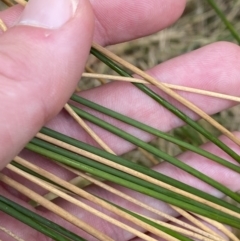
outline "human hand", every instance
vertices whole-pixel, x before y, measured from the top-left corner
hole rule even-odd
[[[58,112],[71,94],[82,72],[87,56],[91,40],[91,31],[92,21],[90,8],[83,2],[78,11],[76,17],[58,30],[53,30],[49,38],[42,38],[46,30],[22,26],[14,27],[0,37],[0,57],[5,65],[1,65],[1,87],[0,99],[3,104],[0,108],[1,115],[0,128],[1,137],[0,142],[1,163],[3,167],[31,138],[40,128]],[[138,5],[130,1],[91,1],[96,17],[94,35],[94,41],[106,45],[129,40],[153,33],[168,26],[178,18],[183,10],[185,1],[176,0],[166,1],[160,0],[138,1]],[[239,74],[238,60],[239,52],[239,47],[228,43],[216,43],[180,57],[173,59],[151,69],[148,73],[165,82],[181,84],[198,88],[204,88],[207,84],[208,90],[223,92],[227,94],[239,95],[237,86]],[[182,123],[138,90],[128,84],[120,83],[113,83],[81,93],[82,96],[103,105],[129,115],[134,118],[156,127],[162,130],[167,131],[182,124]],[[189,153],[185,153],[178,158],[236,191],[238,187],[239,175],[205,159]],[[125,232],[89,214],[62,200],[56,200],[57,204],[104,232],[116,240],[129,240],[135,237]],[[49,122],[48,126],[69,135],[92,144],[92,140],[62,111],[57,117]],[[155,169],[191,185],[195,186],[216,196],[222,197],[221,193],[181,171],[166,163],[158,165]],[[231,106],[232,102],[188,94],[182,94],[210,114],[214,113]],[[19,236],[24,239],[44,240],[44,237],[8,216],[1,214],[5,227],[15,232]],[[45,159],[35,156],[26,151],[22,155],[42,167],[58,175],[64,179],[69,180],[74,176]],[[126,142],[116,145],[120,140],[116,137],[105,132],[93,126],[94,129],[113,150],[119,154],[129,151],[133,146]],[[178,215],[163,203],[119,187],[117,188],[144,202],[173,215]],[[0,16],[9,26],[17,19],[23,9],[18,6],[3,12]],[[3,185],[0,189],[0,193],[26,206],[26,198]],[[103,197],[107,195],[108,199],[121,205],[123,201],[92,185],[86,189],[90,192]],[[46,192],[16,175],[14,179],[35,190],[42,194]],[[121,127],[147,141],[152,137],[123,125]],[[219,155],[223,154],[211,144],[207,144],[205,148]],[[38,208],[39,213],[55,220],[48,211]],[[0,233],[0,239],[9,240],[7,235]],[[152,215],[146,211],[135,208],[140,213]],[[133,110],[129,104],[133,102],[138,104]],[[122,101],[122,92],[127,96]],[[67,223],[61,221],[65,227],[69,227]],[[196,116],[186,110],[194,119]],[[229,145],[234,146],[229,140]],[[78,229],[72,228],[78,233]]]

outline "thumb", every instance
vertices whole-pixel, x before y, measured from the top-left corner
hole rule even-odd
[[[0,170],[9,161],[13,158],[47,121],[59,112],[74,90],[83,70],[89,51],[92,39],[93,27],[93,15],[90,3],[86,0],[30,0],[24,10],[14,27],[11,28],[0,36],[0,136]]]

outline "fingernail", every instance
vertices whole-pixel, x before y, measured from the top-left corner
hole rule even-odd
[[[70,19],[74,16],[79,0],[29,0],[18,22],[18,24],[23,25],[27,25],[45,28],[52,29],[56,29],[61,27],[62,26]]]

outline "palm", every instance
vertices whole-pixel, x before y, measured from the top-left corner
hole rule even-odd
[[[103,45],[112,44],[133,39],[156,32],[171,24],[182,12],[185,1],[173,0],[165,2],[157,0],[133,2],[124,0],[114,1],[92,1],[96,17],[94,40]],[[202,88],[207,84],[209,90],[217,91],[235,95],[239,95],[237,86],[239,73],[238,62],[239,48],[231,44],[223,43],[218,43],[168,61],[148,71],[151,75],[165,82],[174,83]],[[114,109],[162,130],[167,131],[183,123],[138,90],[129,84],[117,83],[112,83],[80,94],[85,97],[110,108],[114,105]],[[236,191],[239,187],[239,175],[199,156],[189,153],[185,153],[178,158]],[[89,214],[60,199],[55,202],[65,209],[104,232],[116,240],[129,240],[135,238],[130,234],[112,226]],[[61,112],[57,117],[48,123],[50,127],[65,134],[92,144],[92,140],[86,134],[66,113]],[[222,198],[222,194],[210,187],[167,163],[157,165],[156,170]],[[44,240],[44,236],[40,236],[34,230],[26,228],[23,224],[14,220],[8,216],[1,214],[1,220],[4,220],[4,226],[26,240]],[[229,101],[223,101],[189,94],[185,96],[210,114],[215,113],[232,105]],[[49,161],[37,156],[33,157],[31,153],[24,151],[21,155],[66,180],[73,178],[72,174],[58,167]],[[101,137],[117,154],[121,154],[133,148],[129,143],[123,142],[119,146],[119,138],[93,126],[93,128]],[[140,194],[134,193],[121,187],[116,187],[121,190],[144,202],[173,215],[177,215],[165,204]],[[2,194],[14,200],[23,205],[28,206],[25,202],[26,198],[14,192],[3,184],[0,189]],[[107,196],[109,200],[124,206],[124,201],[92,185],[87,190],[101,197]],[[43,215],[84,236],[78,229],[74,228],[42,208],[35,210]],[[9,22],[13,22],[21,11],[19,7],[17,10],[2,13],[1,17]],[[37,190],[41,194],[45,194],[44,190],[37,188],[25,179],[15,176],[14,178],[32,189]],[[128,132],[133,133],[147,141],[152,137],[128,127]],[[204,147],[219,155],[220,151],[210,143]],[[9,236],[0,232],[0,239],[9,241]],[[135,211],[148,215],[147,211],[134,207]],[[138,103],[133,110],[128,103]],[[122,99],[122,93],[127,94],[123,101],[114,102]],[[122,124],[122,128],[126,129],[127,127]],[[233,143],[228,143],[234,148]],[[189,112],[192,117],[197,118]],[[89,240],[93,240],[92,236]]]

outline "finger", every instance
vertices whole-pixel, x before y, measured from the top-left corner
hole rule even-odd
[[[232,170],[227,169],[221,165],[216,163],[213,161],[197,155],[190,152],[186,152],[177,157],[178,159],[191,166],[203,173],[222,184],[235,192],[239,191],[240,187],[239,183],[231,182],[234,179],[229,179],[229,177],[233,178],[238,182],[239,178],[240,178],[240,174]],[[200,181],[196,178],[195,178],[181,170],[175,167],[168,163],[164,163],[154,170],[160,171],[160,169],[167,175],[183,182],[191,186],[193,185],[199,189],[212,194],[219,197],[223,197],[223,194],[204,182]],[[214,145],[209,143],[202,146],[204,149],[213,153],[237,165],[240,164],[232,159],[224,152]],[[223,136],[220,139],[227,145],[239,154],[240,150],[238,146],[231,143],[229,139]],[[240,133],[236,131],[235,135],[240,138]]]
[[[240,95],[240,89],[235,87],[238,86],[240,70],[239,69],[239,60],[240,48],[233,44],[221,42],[213,44],[163,63],[148,71],[149,74],[164,82],[205,89],[218,92],[237,96]],[[132,85],[127,83],[117,83],[115,82],[90,90],[79,93],[83,97],[140,121],[163,131],[168,131],[183,124],[183,122],[153,100]],[[66,113],[62,112],[58,118],[49,123],[50,127],[80,140],[96,145],[92,140]],[[235,105],[233,102],[205,96],[190,93],[178,92],[183,96],[198,106],[210,115]],[[133,145],[91,124],[89,124],[93,129],[116,153],[121,154],[133,148]],[[96,112],[91,111],[95,115],[126,131],[131,134],[135,135],[145,141],[150,141],[153,137],[128,125],[121,123]],[[155,91],[182,110],[186,114],[194,119],[199,118],[195,114],[174,101],[154,87]],[[121,145],[117,144],[121,142]]]
[[[7,27],[7,28],[11,28],[15,23],[16,25],[17,20],[19,19],[20,15],[22,12],[24,8],[24,7],[18,4],[12,7],[8,8],[5,10],[0,12],[0,17]],[[2,31],[1,29],[1,33],[3,33]]]
[[[114,44],[138,38],[154,33],[168,26],[178,19],[184,10],[186,0],[171,0],[167,1],[161,0],[148,0],[150,1],[139,0],[136,5],[136,2],[121,0],[110,1],[112,0],[98,1],[93,0],[91,1],[96,18],[95,21],[95,31],[94,40],[103,45]],[[4,12],[0,16],[10,27],[15,22],[22,10],[22,6],[18,6]]]
[[[199,171],[212,178],[234,191],[238,191],[240,188],[239,180],[240,174],[226,168],[203,157],[197,155],[190,152],[187,152],[177,157],[182,161],[199,170]],[[87,223],[91,223],[92,226],[101,230],[116,240],[128,240],[134,237],[133,235],[121,230],[121,229],[102,220],[101,218],[95,217],[83,210],[78,208],[74,205],[70,204],[64,200],[58,199],[56,203],[68,211],[76,215]],[[155,170],[173,178],[204,191],[219,198],[223,198],[224,195],[220,192],[199,180],[165,162],[155,167]],[[134,212],[157,219],[163,220],[162,218],[142,208],[132,204],[94,185],[84,189],[93,194],[116,204]],[[111,185],[121,192],[125,193],[144,203],[173,216],[179,216],[176,212],[172,210],[169,206],[162,202],[119,186],[114,184],[115,185]],[[203,145],[203,149],[208,150],[221,157],[228,158],[225,154],[211,143]],[[240,153],[239,147],[231,143],[225,137],[221,137],[222,141],[228,145],[238,153]],[[42,208],[37,209],[49,217],[50,217],[55,221],[59,221],[57,217],[53,215],[49,212]],[[61,225],[79,233],[79,231],[63,221],[60,221]],[[96,208],[116,218],[116,216],[104,210],[96,205],[91,205]],[[19,180],[26,186],[29,186],[29,183],[23,180]],[[90,202],[80,198],[81,201],[90,204]],[[240,132],[235,134],[240,137]],[[118,221],[123,219],[117,217]],[[233,162],[232,158],[228,160]],[[85,234],[80,232],[81,236]],[[33,190],[37,190],[36,186]],[[139,230],[143,231],[140,227]]]
[[[161,0],[150,0],[148,1],[140,0],[136,3],[131,1],[123,0],[117,0],[113,1],[109,0],[99,1],[95,0],[91,0],[96,18],[96,23],[95,40],[103,45],[114,44],[125,41],[127,41],[141,37],[154,33],[170,25],[180,17],[184,9],[186,1],[184,0],[171,0],[167,1]]]
[[[61,4],[55,1],[49,1],[33,0],[29,2],[17,24],[6,32],[0,36],[0,59],[1,63],[0,70],[0,84],[1,88],[0,95],[0,134],[1,138],[0,143],[0,168],[20,151],[29,139],[32,138],[45,122],[58,113],[73,91],[78,81],[84,67],[88,54],[92,37],[93,20],[91,7],[88,1],[82,0],[76,9],[76,1],[61,0]]]

